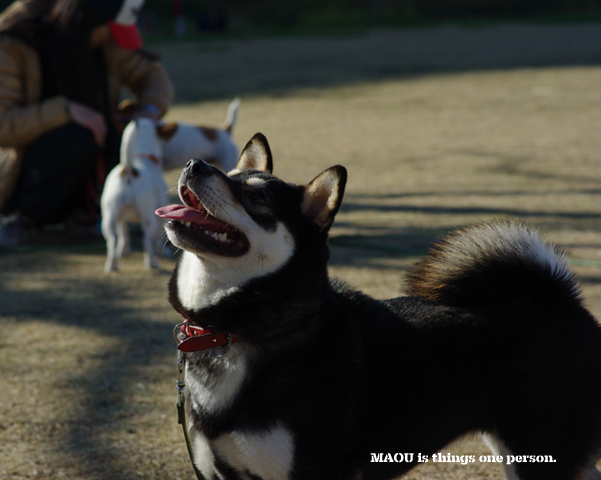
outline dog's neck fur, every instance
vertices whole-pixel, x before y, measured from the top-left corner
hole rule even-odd
[[[222,269],[220,265],[207,260],[202,260],[195,255],[185,251],[178,266],[179,273],[177,277],[177,294],[182,306],[188,310],[198,311],[216,304],[223,298],[238,290],[239,282],[233,279],[231,275],[222,275],[225,269]]]
[[[262,343],[276,340],[283,345],[284,337],[289,337],[301,331],[307,334],[313,329],[306,320],[313,318],[324,300],[324,291],[328,291],[328,283],[327,268],[320,272],[315,271],[302,277],[293,275],[299,270],[298,266],[306,262],[307,258],[299,252],[282,268],[268,276],[254,277],[243,283],[235,284],[221,282],[218,273],[222,271],[217,266],[205,261],[201,261],[193,254],[184,254],[175,270],[170,282],[170,302],[182,316],[199,325],[225,331],[241,338],[243,342]],[[287,302],[281,302],[282,298],[291,299]],[[297,335],[294,340],[299,340]]]

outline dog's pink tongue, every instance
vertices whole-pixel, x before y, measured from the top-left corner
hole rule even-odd
[[[159,208],[155,212],[156,215],[162,218],[166,218],[175,219],[187,222],[202,224],[206,223],[207,219],[210,218],[206,211],[199,210],[182,205],[175,204]]]

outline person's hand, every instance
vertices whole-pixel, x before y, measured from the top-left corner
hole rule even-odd
[[[144,104],[135,110],[133,117],[134,119],[143,118],[148,118],[156,122],[159,118],[160,114],[159,108],[152,104]]]
[[[72,101],[68,101],[68,109],[72,120],[77,123],[91,130],[96,143],[99,147],[103,147],[105,142],[107,131],[107,126],[103,115],[99,112],[82,104]]]

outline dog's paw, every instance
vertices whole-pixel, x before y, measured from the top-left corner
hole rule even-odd
[[[118,271],[118,265],[116,259],[107,259],[107,260],[104,267],[104,273],[107,274]]]

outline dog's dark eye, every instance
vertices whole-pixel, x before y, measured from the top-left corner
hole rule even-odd
[[[264,193],[260,192],[257,192],[252,195],[252,201],[258,204],[262,205],[266,205],[267,203],[267,197]]]

